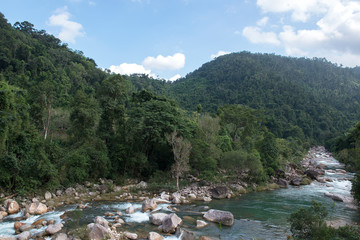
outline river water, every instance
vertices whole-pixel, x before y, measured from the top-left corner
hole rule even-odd
[[[220,238],[223,240],[232,239],[286,239],[288,235],[292,235],[289,231],[289,225],[287,220],[291,213],[302,207],[309,207],[314,199],[315,200],[323,203],[329,212],[329,220],[341,220],[347,222],[353,222],[360,223],[360,212],[348,207],[346,202],[337,202],[323,195],[328,192],[340,194],[350,197],[351,182],[349,181],[353,176],[353,174],[339,171],[345,167],[328,154],[324,153],[318,153],[315,159],[319,165],[321,163],[326,165],[325,177],[329,178],[333,182],[320,183],[315,181],[309,185],[297,187],[290,186],[286,189],[251,193],[229,200],[214,200],[209,203],[200,202],[190,205],[182,205],[176,206],[180,211],[176,213],[184,220],[182,228],[192,231],[200,236],[205,235]],[[22,222],[31,223],[41,218],[50,219],[55,219],[56,222],[61,222],[60,215],[67,211],[74,211],[69,214],[71,220],[65,221],[65,229],[70,230],[79,226],[93,222],[94,217],[99,216],[104,216],[104,213],[120,211],[124,213],[123,218],[126,222],[121,229],[134,232],[138,232],[139,236],[146,238],[148,231],[157,231],[157,226],[149,225],[149,213],[143,213],[138,211],[133,214],[125,214],[125,210],[130,206],[141,209],[141,203],[119,202],[93,202],[90,207],[83,210],[75,210],[76,206],[74,205],[65,206],[41,216],[34,216]],[[224,210],[232,212],[235,218],[234,225],[229,227],[211,223],[203,229],[196,229],[196,219],[202,219],[200,212],[206,211],[206,206],[215,209]],[[22,212],[16,215],[7,217],[0,224],[0,235],[10,235],[14,234],[13,226],[14,218],[21,216]],[[156,211],[169,213],[173,210],[168,209],[169,204],[160,204]],[[166,236],[166,239],[179,239],[182,237],[176,236]],[[33,232],[43,231],[45,229],[34,229]],[[111,216],[108,220],[112,221]]]

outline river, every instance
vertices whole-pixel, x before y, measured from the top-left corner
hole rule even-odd
[[[354,174],[337,170],[345,167],[327,153],[317,153],[315,160],[318,164],[326,164],[325,177],[331,179],[325,183],[314,181],[309,185],[297,187],[290,186],[286,189],[280,189],[271,191],[257,192],[246,194],[237,198],[222,200],[214,200],[209,203],[200,202],[190,205],[182,205],[176,206],[180,211],[176,213],[184,220],[182,227],[196,233],[200,236],[205,235],[220,238],[223,240],[232,239],[286,239],[288,235],[292,235],[289,231],[289,225],[287,220],[291,213],[302,207],[309,207],[314,199],[315,200],[323,203],[329,212],[329,220],[339,220],[350,223],[353,222],[360,223],[360,212],[349,207],[346,203],[336,201],[324,195],[324,193],[335,193],[350,197],[351,184],[350,180]],[[64,222],[59,218],[65,211],[74,211],[69,214],[71,220],[66,220],[65,225],[65,230],[70,230],[82,225],[92,222],[95,216],[104,216],[104,213],[111,212],[120,211],[124,213],[123,218],[126,222],[121,229],[138,232],[140,237],[146,237],[147,232],[152,231],[157,231],[157,227],[149,224],[149,213],[143,213],[138,211],[133,214],[125,214],[125,209],[132,205],[135,208],[141,208],[141,203],[119,202],[93,202],[91,207],[81,210],[76,210],[76,205],[70,205],[58,208],[57,211],[49,212],[41,216],[34,216],[22,222],[31,223],[41,218],[50,219],[55,219],[56,222]],[[196,219],[203,219],[200,213],[205,211],[206,207],[216,209],[229,211],[233,213],[235,218],[234,225],[230,227],[222,226],[212,223],[201,229],[196,229],[195,226]],[[6,217],[0,224],[0,235],[10,235],[14,234],[13,224],[15,218],[21,216],[22,212],[18,214]],[[157,210],[161,212],[171,213],[168,208],[169,204],[160,204]],[[34,232],[39,232],[44,230],[44,228],[31,230]],[[179,237],[171,236],[164,239],[179,239]],[[112,217],[107,217],[110,222]]]

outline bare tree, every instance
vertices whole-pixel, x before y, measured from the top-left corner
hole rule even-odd
[[[169,134],[165,134],[168,142],[172,147],[172,149],[174,157],[174,161],[175,161],[171,168],[172,173],[173,173],[176,178],[176,183],[178,191],[179,189],[179,177],[190,169],[189,164],[189,159],[191,148],[191,144],[189,141],[178,135],[177,131],[173,131],[173,132]]]

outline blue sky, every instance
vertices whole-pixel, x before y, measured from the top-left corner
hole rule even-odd
[[[325,57],[330,61],[352,67],[360,64],[360,2],[348,0],[56,0],[14,0],[8,1],[0,0],[0,10],[12,25],[17,21],[28,21],[34,24],[36,29],[43,29],[59,38],[73,49],[83,51],[86,56],[94,59],[99,67],[106,68],[118,73],[129,74],[138,72],[161,78],[173,80],[195,70],[218,55],[234,52],[244,51],[268,53],[300,57]]]

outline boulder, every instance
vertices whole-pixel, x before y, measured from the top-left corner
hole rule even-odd
[[[47,201],[51,199],[52,198],[52,194],[48,191],[47,191],[44,196],[45,200],[47,200]]]
[[[172,203],[175,204],[181,204],[181,202],[180,198],[175,197],[172,199]]]
[[[12,200],[8,202],[7,206],[7,210],[8,214],[11,214],[18,213],[20,210],[19,204],[16,201]]]
[[[25,225],[25,223],[20,222],[16,222],[15,221],[14,226],[15,231],[19,230],[21,226]]]
[[[196,199],[196,195],[194,193],[190,193],[188,196],[189,198],[193,200]]]
[[[202,228],[208,225],[208,223],[204,221],[200,220],[197,220],[196,223],[196,228]]]
[[[159,234],[155,232],[149,232],[148,236],[148,240],[163,240],[163,237]]]
[[[74,188],[70,187],[65,190],[65,194],[68,196],[75,196],[76,194],[76,190]]]
[[[151,211],[155,209],[157,206],[156,200],[154,199],[146,199],[142,204],[142,212],[145,212],[149,210]]]
[[[31,236],[31,233],[29,231],[25,231],[21,233],[22,234],[17,235],[17,240],[29,240]]]
[[[124,232],[124,235],[129,239],[130,239],[134,240],[138,238],[138,235],[136,233]]]
[[[103,227],[108,228],[109,228],[109,222],[104,218],[100,216],[96,216],[98,217],[95,217],[94,222],[96,224],[102,225]]]
[[[155,225],[161,225],[164,218],[168,216],[168,214],[164,213],[154,213],[150,215],[149,218],[151,223]]]
[[[184,240],[196,240],[197,238],[196,234],[193,232],[189,231],[185,229],[181,229],[181,239]]]
[[[174,233],[177,227],[182,223],[182,219],[178,217],[175,213],[171,213],[163,219],[161,227],[162,231],[166,233]]]
[[[0,240],[16,240],[18,239],[14,236],[4,236],[0,235]]]
[[[341,195],[340,194],[332,193],[326,192],[328,193],[324,193],[324,195],[331,198],[335,201],[338,201],[347,203],[351,203],[353,200],[352,198]]]
[[[165,193],[166,192],[162,192],[160,196],[161,199],[169,201],[170,199],[170,195]]]
[[[40,215],[47,212],[47,206],[45,204],[38,202],[34,202],[27,206],[27,212],[31,214],[32,215]]]
[[[89,224],[88,227],[89,232],[88,234],[88,238],[92,240],[99,240],[111,238],[112,240],[113,238],[109,228],[107,228],[99,224],[97,224],[91,223],[93,224]]]
[[[232,226],[234,222],[234,217],[232,213],[231,212],[218,210],[210,209],[209,211],[204,214],[204,218],[209,221],[218,223],[221,222],[221,224],[229,226]]]
[[[282,188],[287,188],[288,187],[288,183],[285,179],[279,178],[277,182],[277,186],[278,185]]]
[[[222,199],[226,198],[229,192],[228,188],[225,186],[217,186],[217,187],[210,189],[209,192],[211,193],[211,197],[217,199]]]
[[[148,184],[146,182],[142,181],[136,185],[137,188],[141,188],[144,189],[148,187]]]
[[[33,226],[40,225],[46,225],[47,221],[44,219],[39,219],[32,223]]]
[[[213,200],[209,197],[204,197],[201,199],[205,202],[209,202]]]
[[[50,240],[68,240],[69,239],[67,235],[68,234],[62,233],[60,233],[56,235]]]
[[[31,231],[29,230],[33,229],[33,226],[29,224],[25,224],[19,227],[19,229],[20,232]]]
[[[4,211],[0,211],[0,220],[2,216],[2,218],[3,218],[9,215],[8,214],[8,213]]]
[[[61,191],[63,190],[57,190],[56,192],[56,196],[61,196],[63,192]]]
[[[296,186],[300,186],[302,181],[302,178],[300,177],[295,177],[297,178],[293,178],[290,183],[292,185]]]
[[[323,175],[325,174],[325,170],[323,169],[310,169],[308,170],[307,170],[303,173],[305,174],[310,178],[314,180],[315,180],[320,176],[318,175]]]
[[[136,211],[135,210],[133,206],[131,206],[127,208],[125,212],[128,214],[132,214]]]
[[[60,231],[63,227],[63,224],[59,223],[57,224],[50,224],[45,230],[45,232],[51,235],[53,235]]]

